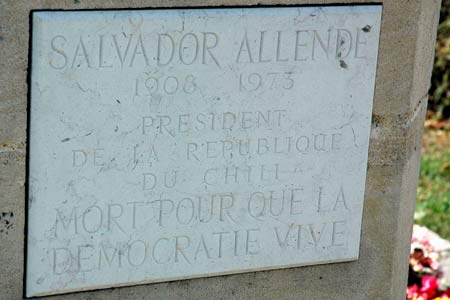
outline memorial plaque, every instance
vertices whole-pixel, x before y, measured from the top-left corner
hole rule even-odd
[[[88,11],[42,11],[33,13],[31,88],[30,103],[28,228],[26,285],[28,297],[94,289],[354,260],[358,258],[381,15],[381,5],[356,6]]]

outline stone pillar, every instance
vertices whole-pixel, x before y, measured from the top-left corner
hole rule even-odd
[[[359,260],[351,262],[293,268],[144,285],[52,296],[47,299],[109,299],[259,299],[343,299],[404,299],[406,286],[409,250],[420,158],[421,140],[434,52],[436,29],[439,18],[440,0],[379,0],[383,10],[375,93],[369,151],[369,156]],[[37,10],[69,10],[133,8],[184,7],[303,5],[335,5],[337,1],[321,0],[286,0],[240,1],[220,0],[166,1],[72,0],[54,1],[0,0],[0,228],[0,299],[24,299],[24,289],[26,246],[26,210],[33,202],[27,204],[27,113],[29,109],[28,73],[30,53],[30,12]],[[342,0],[338,4],[368,4],[374,1],[356,0]]]

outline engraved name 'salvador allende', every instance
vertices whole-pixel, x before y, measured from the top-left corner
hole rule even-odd
[[[95,68],[130,68],[144,64],[148,66],[186,65],[200,64],[213,65],[219,68],[224,64],[233,63],[301,62],[328,59],[334,59],[338,60],[346,58],[361,59],[366,58],[367,36],[371,32],[360,28],[330,28],[326,30],[302,29],[287,31],[265,31],[245,32],[238,34],[234,42],[214,32],[174,32],[128,34],[124,33],[97,35],[84,35],[73,37],[67,37],[61,34],[52,37],[49,43],[49,65],[54,69],[71,69],[80,67]],[[224,46],[230,49],[226,52],[229,57],[219,57],[217,49]]]

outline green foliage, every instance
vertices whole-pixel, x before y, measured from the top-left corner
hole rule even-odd
[[[423,153],[422,157],[415,218],[416,223],[427,227],[436,232],[444,238],[450,239],[450,134],[440,131],[433,131],[429,130],[425,132]]]
[[[432,84],[430,92],[429,110],[433,111],[435,119],[445,119],[450,117],[450,0],[443,0],[442,5],[440,22],[438,30],[438,40],[436,46],[436,54],[432,80]]]

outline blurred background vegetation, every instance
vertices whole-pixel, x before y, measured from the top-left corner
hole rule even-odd
[[[442,0],[442,6],[440,24],[438,30],[438,39],[436,45],[436,54],[428,107],[428,117],[424,134],[420,179],[415,216],[415,223],[423,225],[434,231],[446,239],[450,239],[450,0]]]
[[[438,30],[438,40],[436,46],[436,55],[431,88],[430,93],[429,108],[432,113],[431,117],[438,119],[446,119],[450,117],[450,0],[443,0],[442,4],[440,24]]]

